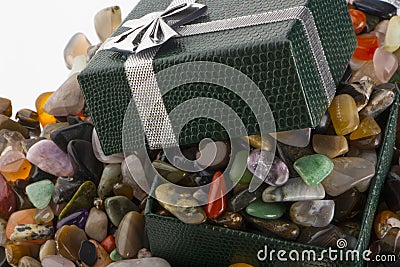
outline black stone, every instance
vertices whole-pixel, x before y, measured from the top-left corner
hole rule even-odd
[[[77,190],[83,182],[83,180],[76,179],[72,177],[59,177],[56,182],[54,190],[52,194],[52,201],[56,204],[67,202],[71,199]]]
[[[342,221],[350,219],[355,217],[358,213],[362,211],[366,200],[364,194],[353,188],[338,196],[334,199],[335,205],[334,221]]]
[[[265,186],[262,186],[253,192],[249,192],[247,188],[241,191],[236,194],[231,198],[228,201],[228,210],[235,212],[239,212],[245,208],[251,203],[256,200],[260,198],[262,194],[265,189]]]
[[[75,172],[74,177],[80,179],[85,179],[89,178],[97,184],[99,182],[103,169],[103,164],[95,157],[92,146],[92,143],[84,140],[74,140],[70,141],[67,147],[67,152],[72,162]]]
[[[67,152],[67,147],[69,142],[73,140],[84,140],[90,142],[91,142],[92,139],[93,125],[89,123],[79,123],[63,128],[59,129],[51,133],[50,137],[57,145],[61,149],[65,152]]]
[[[93,266],[97,260],[96,248],[94,244],[91,242],[87,240],[83,240],[85,241],[82,241],[78,254],[79,254],[79,259],[84,263],[89,266]]]
[[[33,166],[34,169],[33,172],[32,176],[29,179],[30,183],[36,182],[47,179],[50,180],[56,179],[57,177],[42,170],[36,166]]]
[[[380,21],[380,19],[379,17],[368,14],[366,14],[367,22],[366,26],[363,31],[363,33],[368,33],[374,30],[377,25]]]
[[[78,116],[69,116],[67,117],[67,121],[70,125],[74,125],[80,123],[81,123],[84,121]]]
[[[397,179],[392,176],[394,175],[389,174],[387,179],[384,185],[383,193],[382,195],[389,209],[394,212],[400,211],[400,193],[399,195],[400,189],[400,179]],[[398,176],[398,174],[395,175]]]
[[[358,1],[354,1],[354,6],[359,10],[371,15],[376,16],[383,19],[389,19],[394,16],[397,12],[397,8],[393,5],[389,3],[377,0],[356,0]]]

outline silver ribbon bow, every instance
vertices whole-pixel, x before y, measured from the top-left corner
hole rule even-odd
[[[188,2],[168,7],[164,12],[156,12],[148,14],[139,19],[135,19],[125,22],[122,26],[129,29],[118,36],[112,37],[106,40],[103,46],[103,49],[107,49],[137,54],[144,50],[154,47],[160,46],[172,38],[180,35],[175,30],[175,29],[196,19],[206,13],[207,9],[206,5],[195,3],[195,1],[192,3]]]

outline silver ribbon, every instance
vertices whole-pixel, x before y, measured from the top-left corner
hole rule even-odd
[[[148,14],[139,19],[130,20],[121,25],[128,30],[117,36],[107,39],[102,49],[107,49],[131,53],[134,52],[137,54],[147,49],[160,46],[169,40],[174,37],[178,37],[179,35],[174,29],[190,22],[200,17],[207,12],[207,8],[205,5],[194,3],[196,2],[187,1],[187,2],[171,5],[164,12],[156,12]]]
[[[178,146],[178,142],[169,119],[168,114],[162,99],[162,95],[158,86],[155,73],[153,69],[152,62],[159,48],[159,45],[148,45],[148,37],[152,34],[145,34],[142,39],[144,47],[150,47],[149,49],[143,50],[140,43],[133,47],[129,46],[132,38],[139,36],[136,31],[147,29],[149,33],[154,31],[155,28],[142,26],[148,24],[152,21],[150,25],[158,24],[154,21],[161,21],[161,16],[164,12],[157,12],[151,14],[159,14],[155,17],[145,15],[139,24],[134,25],[139,20],[133,20],[124,24],[128,24],[131,28],[126,39],[127,47],[121,45],[120,51],[127,51],[126,49],[136,49],[136,54],[131,54],[125,63],[125,71],[129,85],[132,91],[132,95],[142,122],[147,139],[149,147],[155,149]],[[246,16],[203,23],[181,26],[168,35],[163,35],[169,37],[190,36],[247,27],[292,20],[299,20],[302,24],[306,32],[307,38],[309,44],[322,81],[325,89],[327,98],[330,104],[334,96],[336,87],[326,59],[315,22],[311,11],[306,6],[301,6],[286,9]],[[165,12],[182,4],[194,4],[196,0],[174,0]],[[117,37],[112,38],[115,44]],[[107,49],[104,45],[102,49]],[[110,40],[105,42],[109,44]],[[146,17],[146,23],[144,19]]]

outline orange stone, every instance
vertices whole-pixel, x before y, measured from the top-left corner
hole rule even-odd
[[[29,176],[32,166],[30,162],[24,158],[23,158],[1,167],[0,166],[0,171],[3,175],[6,180],[10,182],[14,182],[20,179],[25,180],[29,178]]]
[[[354,9],[350,9],[349,11],[353,26],[354,30],[356,34],[360,34],[362,32],[366,25],[367,20],[366,19],[366,15],[361,11]]]
[[[377,122],[371,117],[365,117],[360,123],[357,129],[353,132],[352,132],[350,136],[350,140],[355,140],[373,136],[375,136],[381,133],[381,129]]]
[[[35,103],[40,122],[42,126],[43,127],[48,124],[52,124],[57,122],[56,118],[53,116],[49,114],[44,111],[44,106],[49,97],[54,93],[52,92],[47,92],[42,94],[37,98]]]
[[[360,60],[372,60],[375,52],[376,50],[379,46],[379,41],[377,37],[372,35],[358,35],[357,38],[358,43],[355,51],[353,57],[354,57]]]
[[[9,240],[11,235],[14,231],[15,227],[19,224],[36,224],[35,217],[34,219],[36,212],[37,214],[37,209],[25,209],[27,210],[23,210],[17,211],[11,214],[7,223],[6,230],[6,236]],[[33,240],[31,241],[27,241],[27,243],[39,244],[43,244],[47,240]],[[52,225],[52,222],[50,222],[49,225]]]
[[[110,253],[116,248],[115,237],[113,235],[109,235],[101,242],[101,246],[108,252],[106,253]]]
[[[376,236],[380,239],[382,239],[391,229],[396,228],[400,228],[400,216],[391,211],[385,210],[378,214],[375,219],[374,224],[374,228]]]

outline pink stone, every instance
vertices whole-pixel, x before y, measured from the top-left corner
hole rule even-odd
[[[376,77],[381,81],[385,83],[389,82],[389,81],[396,71],[398,67],[398,59],[396,56],[382,48],[378,48],[375,52],[373,60]]]
[[[74,174],[74,170],[71,161],[66,153],[63,152],[53,141],[47,140],[42,140],[32,146],[29,150],[27,154],[27,158],[30,162],[38,167],[44,171],[57,176],[71,176]]]
[[[45,267],[75,267],[75,264],[70,260],[58,255],[54,255],[52,256],[46,256],[41,262],[42,266]]]

